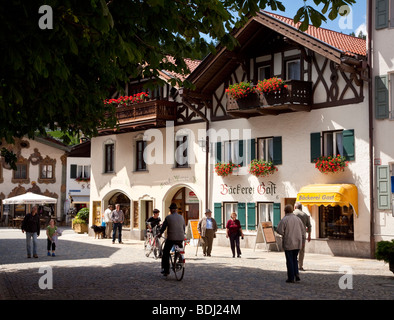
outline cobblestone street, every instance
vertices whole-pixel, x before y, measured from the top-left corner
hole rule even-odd
[[[58,299],[62,300],[77,299],[99,300],[103,299],[152,300],[263,300],[267,299],[316,300],[326,299],[343,300],[363,299],[382,300],[394,300],[394,277],[387,264],[375,260],[339,257],[314,254],[306,254],[304,266],[306,270],[300,274],[301,282],[293,284],[285,283],[286,277],[285,257],[283,252],[266,252],[262,250],[243,249],[242,258],[232,258],[230,247],[213,247],[212,257],[203,257],[201,250],[195,255],[197,247],[191,246],[186,247],[186,267],[184,280],[178,283],[172,273],[166,280],[160,273],[160,260],[156,260],[151,256],[147,258],[144,254],[142,241],[124,240],[124,244],[113,244],[109,239],[95,239],[84,234],[77,234],[67,228],[58,242],[57,257],[46,256],[46,237],[44,231],[39,238],[39,259],[27,259],[24,234],[14,229],[0,229],[0,297],[4,300],[42,300]],[[53,289],[40,289],[39,283],[40,278],[49,274],[39,269],[49,265],[53,278]],[[340,283],[350,286],[353,289],[340,289]]]

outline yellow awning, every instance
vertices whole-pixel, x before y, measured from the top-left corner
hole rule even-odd
[[[297,201],[304,205],[310,206],[314,205],[333,206],[339,205],[340,206],[352,206],[355,213],[358,217],[358,194],[357,187],[352,184],[312,184],[301,188],[297,196]]]

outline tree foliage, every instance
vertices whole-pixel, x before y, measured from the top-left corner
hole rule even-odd
[[[258,10],[269,8],[282,11],[286,8],[280,0],[209,0],[165,0],[83,0],[19,0],[7,1],[3,0],[0,9],[0,42],[2,46],[0,61],[0,136],[11,143],[14,137],[27,136],[31,138],[38,132],[45,135],[46,130],[58,129],[65,133],[64,138],[80,132],[87,136],[96,136],[98,127],[114,127],[116,123],[113,106],[103,103],[113,88],[121,89],[129,77],[151,78],[157,76],[160,69],[184,74],[189,72],[183,58],[198,56],[200,52],[215,51],[215,46],[206,40],[205,35],[232,49],[237,43],[229,32],[235,27],[240,27],[250,15],[254,15]],[[316,27],[327,18],[334,19],[341,5],[354,3],[354,0],[313,0],[315,4],[323,6],[322,13],[305,4],[297,13],[295,19],[302,22],[303,30],[310,20]],[[53,29],[41,29],[38,22],[44,15],[38,11],[42,5],[49,5],[53,11]],[[175,57],[176,66],[165,59],[167,55]],[[188,86],[187,82],[175,80],[173,84]]]

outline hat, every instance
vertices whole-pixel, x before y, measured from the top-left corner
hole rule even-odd
[[[175,203],[171,203],[170,207],[168,208],[171,209],[177,209],[178,208],[176,204]]]
[[[213,212],[209,209],[207,209],[206,208],[205,213],[211,213]]]

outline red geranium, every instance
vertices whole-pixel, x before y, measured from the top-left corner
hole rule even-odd
[[[285,83],[285,81],[280,78],[274,77],[269,79],[260,80],[256,86],[256,91],[267,93],[275,91],[281,91],[281,89],[286,88],[288,87]]]
[[[144,102],[149,96],[148,93],[144,92],[139,92],[141,93],[137,93],[131,96],[122,96],[116,99],[108,99],[104,100],[104,104],[115,104],[119,105],[120,104],[124,105]]]

